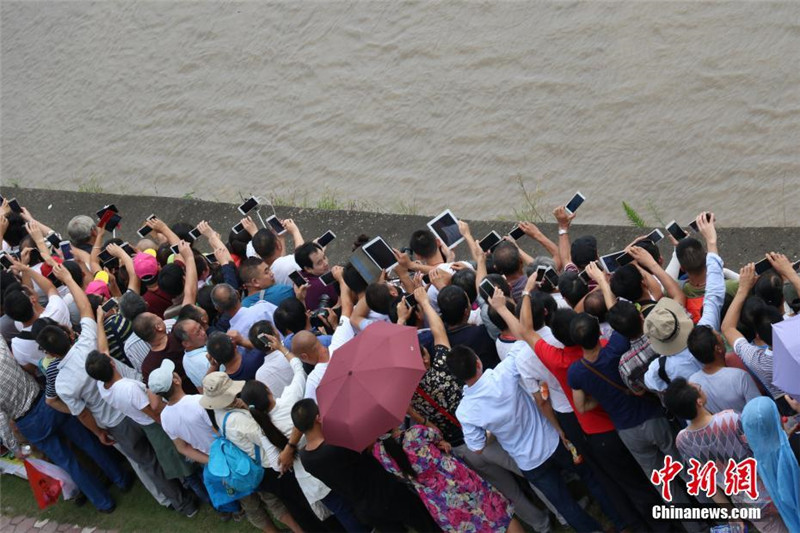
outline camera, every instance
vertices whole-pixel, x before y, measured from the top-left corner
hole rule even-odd
[[[328,307],[330,306],[331,297],[327,294],[323,294],[316,309],[310,314],[310,323],[313,328],[324,327],[328,332],[329,328],[328,325],[321,319],[327,319],[329,315]]]

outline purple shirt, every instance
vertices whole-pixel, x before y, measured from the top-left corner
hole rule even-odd
[[[306,295],[305,304],[307,309],[312,311],[318,308],[321,297],[326,293],[330,298],[330,302],[327,307],[332,308],[338,303],[338,296],[335,284],[327,286],[323,284],[318,276],[317,276],[304,271],[300,273],[307,281],[309,285]]]

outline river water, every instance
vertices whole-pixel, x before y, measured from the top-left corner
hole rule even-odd
[[[621,202],[628,201],[650,225],[675,219],[686,222],[702,209],[714,209],[722,225],[800,225],[795,209],[800,203],[800,3],[734,2],[242,2],[1,2],[1,183],[25,186],[200,198],[230,202],[251,191],[284,202],[346,206],[350,200],[367,209],[432,214],[447,206],[464,218],[512,217],[528,209],[518,181],[524,183],[535,207],[550,219],[549,211],[579,189],[588,198],[578,215],[585,222],[626,224]]]

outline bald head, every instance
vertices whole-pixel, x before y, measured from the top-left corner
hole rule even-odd
[[[315,335],[309,331],[303,330],[295,334],[292,340],[292,352],[305,363],[312,364],[316,364],[320,358],[320,354],[324,349]]]

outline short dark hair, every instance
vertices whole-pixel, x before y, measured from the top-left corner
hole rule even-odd
[[[470,268],[464,268],[456,271],[453,275],[450,281],[452,285],[461,287],[466,293],[471,304],[477,299],[476,274],[474,270]]]
[[[133,321],[132,325],[134,333],[140,338],[146,342],[150,343],[155,339],[157,331],[155,326],[157,317],[153,315],[144,313],[137,316]]]
[[[209,324],[213,324],[218,316],[219,313],[214,305],[211,295],[215,286],[206,285],[198,290],[197,297],[197,305],[207,312]]]
[[[295,297],[289,297],[281,301],[273,314],[274,326],[284,335],[291,333],[296,333],[305,329],[307,324],[306,307],[300,300]]]
[[[772,346],[773,344],[773,324],[783,321],[783,316],[779,310],[771,306],[766,306],[758,316],[757,316],[755,324],[755,330],[758,335],[767,345]]]
[[[584,312],[576,315],[570,323],[570,335],[574,342],[583,348],[589,350],[596,347],[600,338],[600,330],[599,323],[596,317]]]
[[[573,262],[578,268],[582,270],[590,263],[598,258],[597,247],[597,241],[595,237],[591,235],[582,236],[574,240],[571,245],[571,257]]]
[[[643,336],[643,321],[641,315],[635,305],[631,302],[619,301],[608,311],[607,320],[613,329],[629,339],[635,339]]]
[[[665,406],[678,417],[685,420],[691,420],[697,417],[698,412],[697,405],[697,401],[700,397],[699,391],[687,382],[686,378],[678,377],[671,381],[666,390],[664,397]]]
[[[558,290],[570,306],[574,308],[589,291],[588,286],[579,277],[579,273],[572,271],[566,271],[561,274],[558,283]]]
[[[572,339],[570,329],[572,320],[577,314],[573,309],[559,308],[553,313],[553,316],[550,325],[554,337],[565,346],[573,346],[577,343]]]
[[[427,258],[433,256],[437,251],[438,247],[436,237],[430,230],[424,229],[426,230],[418,230],[412,233],[409,245],[413,253],[423,258]]]
[[[184,321],[182,320],[190,319],[202,324],[203,315],[198,306],[194,304],[185,304],[179,311],[177,318],[177,322]]]
[[[172,334],[181,342],[185,342],[189,340],[188,332],[185,329],[190,319],[184,319],[182,320],[178,320],[174,325],[172,329]]]
[[[313,262],[311,258],[311,255],[324,249],[320,245],[312,241],[306,243],[295,249],[294,255],[295,261],[301,269],[313,269]]]
[[[97,350],[92,350],[87,356],[85,364],[85,368],[86,372],[91,378],[99,381],[105,383],[111,380],[114,374],[114,368],[109,357]]]
[[[460,324],[464,319],[465,314],[469,308],[469,300],[464,290],[460,287],[448,285],[439,292],[437,299],[437,303],[440,309],[443,322],[448,325],[453,326]]]
[[[297,429],[303,433],[308,431],[313,428],[316,418],[319,413],[318,407],[315,401],[309,397],[296,402],[292,408],[291,413],[292,422]]]
[[[748,341],[752,342],[757,334],[756,329],[756,323],[759,316],[768,305],[761,297],[755,296],[749,296],[745,301],[742,307],[740,318],[737,328]]]
[[[343,269],[343,279],[348,288],[358,294],[362,293],[367,289],[368,284],[352,263],[348,262]]]
[[[533,291],[530,296],[530,302],[532,314],[534,330],[538,330],[549,324],[558,306],[554,298],[550,294],[539,291]],[[524,299],[521,304],[524,305]]]
[[[146,302],[141,295],[131,291],[127,291],[118,299],[120,314],[129,321],[133,321],[137,317],[143,313],[147,312],[148,307]]]
[[[610,281],[610,287],[613,293],[617,296],[633,302],[641,300],[643,296],[642,286],[643,276],[633,264],[627,264],[617,269],[613,274]]]
[[[29,295],[27,294],[17,286],[11,287],[4,293],[3,310],[5,314],[14,320],[24,323],[31,320],[34,316],[34,307]]]
[[[184,287],[184,269],[179,263],[170,263],[161,268],[158,274],[158,284],[159,288],[171,296],[175,297],[183,293]]]
[[[246,257],[247,249],[247,244],[252,241],[250,234],[246,231],[242,230],[241,232],[237,233],[232,230],[229,233],[227,246],[230,252],[240,257]],[[260,254],[259,250],[255,246],[256,239],[252,238],[255,251]],[[262,229],[258,232],[267,232],[272,233],[270,230]]]
[[[784,305],[783,286],[783,282],[781,277],[774,269],[770,269],[763,274],[759,276],[754,285],[753,290],[754,294],[762,298],[767,304],[776,308],[780,308]]]
[[[190,231],[195,227],[185,222],[176,222],[169,227],[175,233],[178,238],[187,242],[188,243],[193,243],[193,242],[189,235]]]
[[[512,296],[511,288],[507,280],[503,275],[496,273],[490,273],[486,275],[485,279],[489,280],[493,285],[501,290],[505,296],[510,297]]]
[[[701,242],[693,237],[688,237],[681,240],[676,247],[676,255],[682,269],[689,274],[698,274],[703,272],[706,267],[706,252]]]
[[[84,277],[84,272],[80,266],[77,262],[72,260],[62,262],[62,266],[69,272],[71,277],[79,287],[83,287]]]
[[[390,292],[390,290],[386,283],[379,283],[372,283],[367,287],[365,295],[367,305],[372,311],[386,315],[389,314],[392,303],[394,299]]]
[[[23,239],[28,235],[25,227],[26,221],[21,215],[12,211],[6,214],[5,216],[8,221],[8,226],[4,235],[3,238],[9,246],[14,247],[19,246]]]
[[[53,354],[60,357],[64,357],[69,352],[71,345],[69,335],[59,326],[50,325],[43,328],[36,337],[36,341],[42,351]]]
[[[596,290],[588,293],[584,299],[584,311],[597,318],[598,322],[606,322],[607,318],[607,312],[608,312],[605,301],[604,296],[600,290]]]
[[[648,239],[640,239],[635,241],[633,245],[641,248],[648,252],[653,258],[657,263],[660,263],[662,258],[660,251],[658,247],[652,240]]]
[[[163,243],[157,248],[156,253],[156,257],[158,264],[162,267],[166,265],[169,258],[173,254],[169,243]],[[153,277],[151,281],[144,284],[151,285],[157,282],[157,277]]]
[[[274,232],[266,227],[258,230],[252,238],[252,244],[255,251],[262,258],[269,258],[277,252],[278,238]]]
[[[498,244],[493,253],[494,266],[497,272],[504,275],[510,275],[519,272],[522,268],[522,262],[518,247],[512,243],[507,241],[503,241]]]
[[[264,263],[263,259],[259,257],[249,257],[240,262],[239,268],[239,276],[243,284],[248,284],[255,278],[258,276],[258,267]]]
[[[688,337],[687,344],[688,349],[697,360],[704,364],[708,364],[714,361],[714,352],[717,345],[718,341],[713,329],[709,326],[704,326],[700,325],[693,328]]]
[[[487,314],[489,319],[496,327],[502,331],[507,329],[508,327],[506,322],[498,312],[497,310],[490,306],[489,306]],[[513,315],[516,311],[516,306],[513,300],[506,298],[506,307]]]
[[[235,354],[235,347],[231,339],[226,334],[219,331],[217,331],[209,335],[207,341],[207,346],[208,354],[216,361],[220,364],[226,364],[234,358]]]
[[[251,327],[248,333],[248,340],[252,343],[254,348],[261,351],[266,351],[270,350],[269,346],[263,342],[258,335],[265,334],[276,337],[279,337],[272,323],[267,320],[261,320],[254,323]]]
[[[466,346],[459,345],[453,347],[448,354],[446,358],[446,363],[451,372],[454,376],[462,381],[466,381],[474,377],[477,373],[478,357],[472,349]]]

